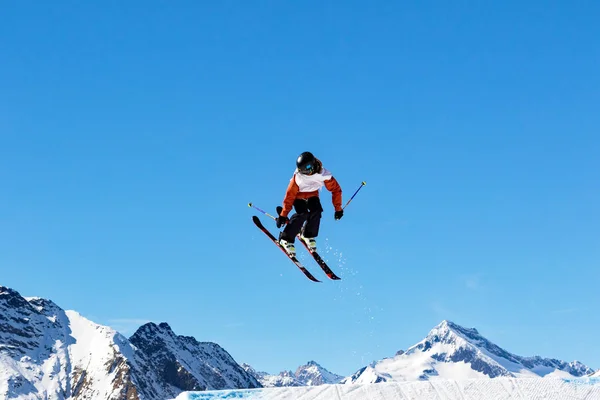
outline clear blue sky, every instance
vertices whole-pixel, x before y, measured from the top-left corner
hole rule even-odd
[[[343,375],[418,342],[443,318],[477,329],[491,340],[517,354],[576,359],[600,369],[599,331],[600,241],[600,3],[592,1],[464,2],[373,2],[182,1],[24,2],[4,3],[0,38],[0,283],[29,296],[41,296],[130,335],[139,320],[167,321],[177,333],[219,343],[238,360],[274,373],[313,359]],[[325,210],[319,244],[332,247],[326,258],[344,280],[312,284],[253,226],[248,201],[272,212],[280,203],[299,152],[312,150],[342,184],[345,202],[364,179],[367,183],[340,221],[334,221],[329,193],[323,192]],[[325,277],[309,259],[304,260],[318,277]]]

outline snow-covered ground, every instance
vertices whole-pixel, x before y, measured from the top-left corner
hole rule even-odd
[[[496,378],[490,379],[456,380],[441,380],[406,382],[391,382],[363,385],[326,385],[307,387],[286,387],[262,389],[191,392],[182,393],[175,400],[207,400],[230,399],[261,400],[423,400],[485,400],[489,399],[500,400],[600,400],[600,379],[592,378],[563,379],[553,378]]]

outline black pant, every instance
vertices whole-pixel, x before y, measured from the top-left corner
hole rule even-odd
[[[299,199],[295,200],[293,205],[296,212],[290,219],[288,223],[280,234],[280,238],[293,243],[296,236],[301,230],[306,221],[303,233],[305,237],[309,238],[318,237],[320,222],[323,210],[320,200],[318,196],[314,196],[307,199]]]

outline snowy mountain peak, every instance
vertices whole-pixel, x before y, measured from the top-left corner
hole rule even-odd
[[[330,384],[339,383],[344,377],[330,372],[315,361],[310,360],[304,365],[297,368],[295,372],[289,371],[283,371],[276,375],[272,375],[265,372],[259,372],[246,363],[241,366],[249,373],[256,377],[263,386],[268,387],[299,386],[315,386],[325,384]]]
[[[462,334],[469,336],[478,337],[480,336],[478,330],[475,328],[466,328],[459,325],[451,321],[443,320],[436,328],[444,329],[453,331],[457,333]]]
[[[394,357],[375,362],[345,379],[343,383],[370,383],[394,380],[425,380],[442,378],[449,379],[493,378],[498,377],[544,376],[577,377],[586,375],[592,372],[590,368],[576,361],[568,363],[560,360],[538,357],[524,357],[515,355],[501,348],[484,337],[474,328],[466,328],[450,321],[444,320],[432,329],[424,339],[407,350],[405,354],[397,353]]]
[[[199,342],[193,337],[176,335],[168,324],[163,322],[158,325],[152,323],[148,323],[142,326],[131,336],[130,341],[147,356],[149,362],[160,373],[161,379],[171,385],[175,385],[185,390],[207,390],[231,387],[255,388],[260,386],[259,382],[251,375],[236,363],[234,359],[221,347],[214,343],[205,343]]]
[[[0,351],[15,358],[23,356],[33,360],[42,359],[52,353],[54,346],[58,345],[55,341],[64,336],[60,330],[64,330],[64,312],[59,312],[52,314],[41,305],[32,304],[15,290],[2,286],[0,286]],[[55,307],[54,303],[48,301],[48,303]],[[45,307],[56,311],[54,307]]]
[[[239,366],[224,349],[213,343],[200,343],[192,337],[177,336],[166,323],[145,325],[138,330],[135,343],[109,327],[96,324],[74,311],[65,311],[52,301],[36,297],[23,297],[15,290],[0,285],[0,398],[49,398],[57,400],[77,399],[138,400],[156,400],[175,397],[184,390],[248,388],[260,387],[259,383]]]
[[[306,386],[310,386],[339,383],[344,377],[332,373],[324,368],[315,361],[310,361],[306,364],[299,367],[294,374],[297,380]]]
[[[242,368],[256,379],[264,387],[280,387],[303,386],[295,377],[291,371],[283,371],[276,375],[272,375],[266,372],[262,371],[258,371],[248,364],[244,363],[245,364],[241,364]]]
[[[438,354],[438,357],[451,357],[446,361],[467,361],[473,353],[480,353],[484,352],[491,357],[497,357],[507,360],[512,363],[519,363],[519,358],[508,352],[481,336],[476,328],[466,328],[450,321],[444,320],[430,331],[425,339],[407,350],[407,354],[412,354],[417,351],[425,352],[437,345],[444,347],[448,347],[449,352]],[[511,375],[500,371],[493,371],[489,370],[488,372],[493,375],[497,373],[501,375]],[[469,356],[465,353],[471,353]]]
[[[41,313],[46,315],[50,318],[63,310],[51,300],[35,297],[30,298],[26,298],[27,301]]]
[[[434,343],[447,343],[452,344],[462,340],[479,343],[485,340],[479,333],[476,328],[465,328],[450,321],[444,320],[430,331],[426,339]]]
[[[65,311],[49,300],[34,297],[30,298],[21,297],[17,292],[2,287],[0,298],[0,344],[0,384],[0,398],[34,398],[29,396],[35,394],[35,398],[49,398],[60,400],[68,398],[96,398],[117,399],[121,389],[131,386],[131,369],[117,349],[117,343],[114,339],[115,334],[106,335],[94,324],[80,316]],[[2,382],[8,382],[3,387]]]
[[[31,306],[27,300],[23,297],[16,291],[4,286],[0,286],[0,304],[4,304],[6,307],[10,307],[15,309],[22,308],[27,308]]]
[[[164,322],[161,322],[158,326],[160,329],[171,332],[171,333],[173,332],[171,328],[168,323]]]
[[[153,335],[158,334],[170,336],[175,336],[170,326],[165,322],[163,322],[157,325],[156,323],[152,322],[148,322],[140,327],[136,333]]]
[[[20,294],[15,290],[5,286],[1,285],[0,286],[0,295],[16,295],[20,296]]]

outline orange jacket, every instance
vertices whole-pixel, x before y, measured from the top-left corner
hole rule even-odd
[[[306,199],[315,196],[319,196],[319,189],[325,186],[326,189],[332,193],[332,202],[336,211],[342,210],[342,191],[341,187],[337,181],[327,169],[321,168],[320,172],[310,175],[305,175],[301,174],[296,170],[287,188],[283,202],[283,209],[280,216],[288,216],[292,209],[295,199]]]

